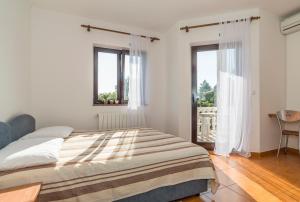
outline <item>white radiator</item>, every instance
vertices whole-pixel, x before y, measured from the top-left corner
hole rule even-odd
[[[145,127],[145,121],[144,117],[141,112],[140,114],[139,112],[135,113],[124,111],[121,111],[117,112],[104,112],[98,113],[98,117],[99,123],[98,128],[100,131],[103,130],[124,129],[129,128],[134,128]]]

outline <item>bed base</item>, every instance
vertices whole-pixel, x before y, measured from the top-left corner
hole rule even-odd
[[[164,202],[177,201],[179,200],[187,197],[199,195],[200,193],[205,192],[208,190],[208,180],[194,180],[175,185],[158,188],[141,194],[135,195],[130,197],[115,201],[116,202]]]

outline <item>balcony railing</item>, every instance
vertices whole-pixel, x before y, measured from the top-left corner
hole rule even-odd
[[[215,137],[217,124],[217,107],[198,107],[197,110],[197,141],[200,142],[213,142],[215,141]]]

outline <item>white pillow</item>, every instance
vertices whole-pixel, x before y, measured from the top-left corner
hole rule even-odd
[[[63,142],[63,138],[37,138],[33,139],[29,139],[21,140],[21,139],[11,143],[2,149],[0,151],[0,171],[9,170],[27,167],[39,165],[50,164],[54,163],[58,161],[59,153],[61,147]]]
[[[51,127],[47,127],[38,129],[37,130],[22,137],[21,139],[37,138],[48,137],[66,138],[67,137],[71,134],[74,129],[70,127],[66,126],[55,126]]]

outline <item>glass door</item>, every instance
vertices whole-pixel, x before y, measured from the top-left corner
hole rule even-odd
[[[214,146],[217,123],[217,108],[216,104],[217,92],[217,58],[218,44],[213,45],[197,46],[192,47],[192,139],[193,143],[199,144],[209,150],[213,150]]]

